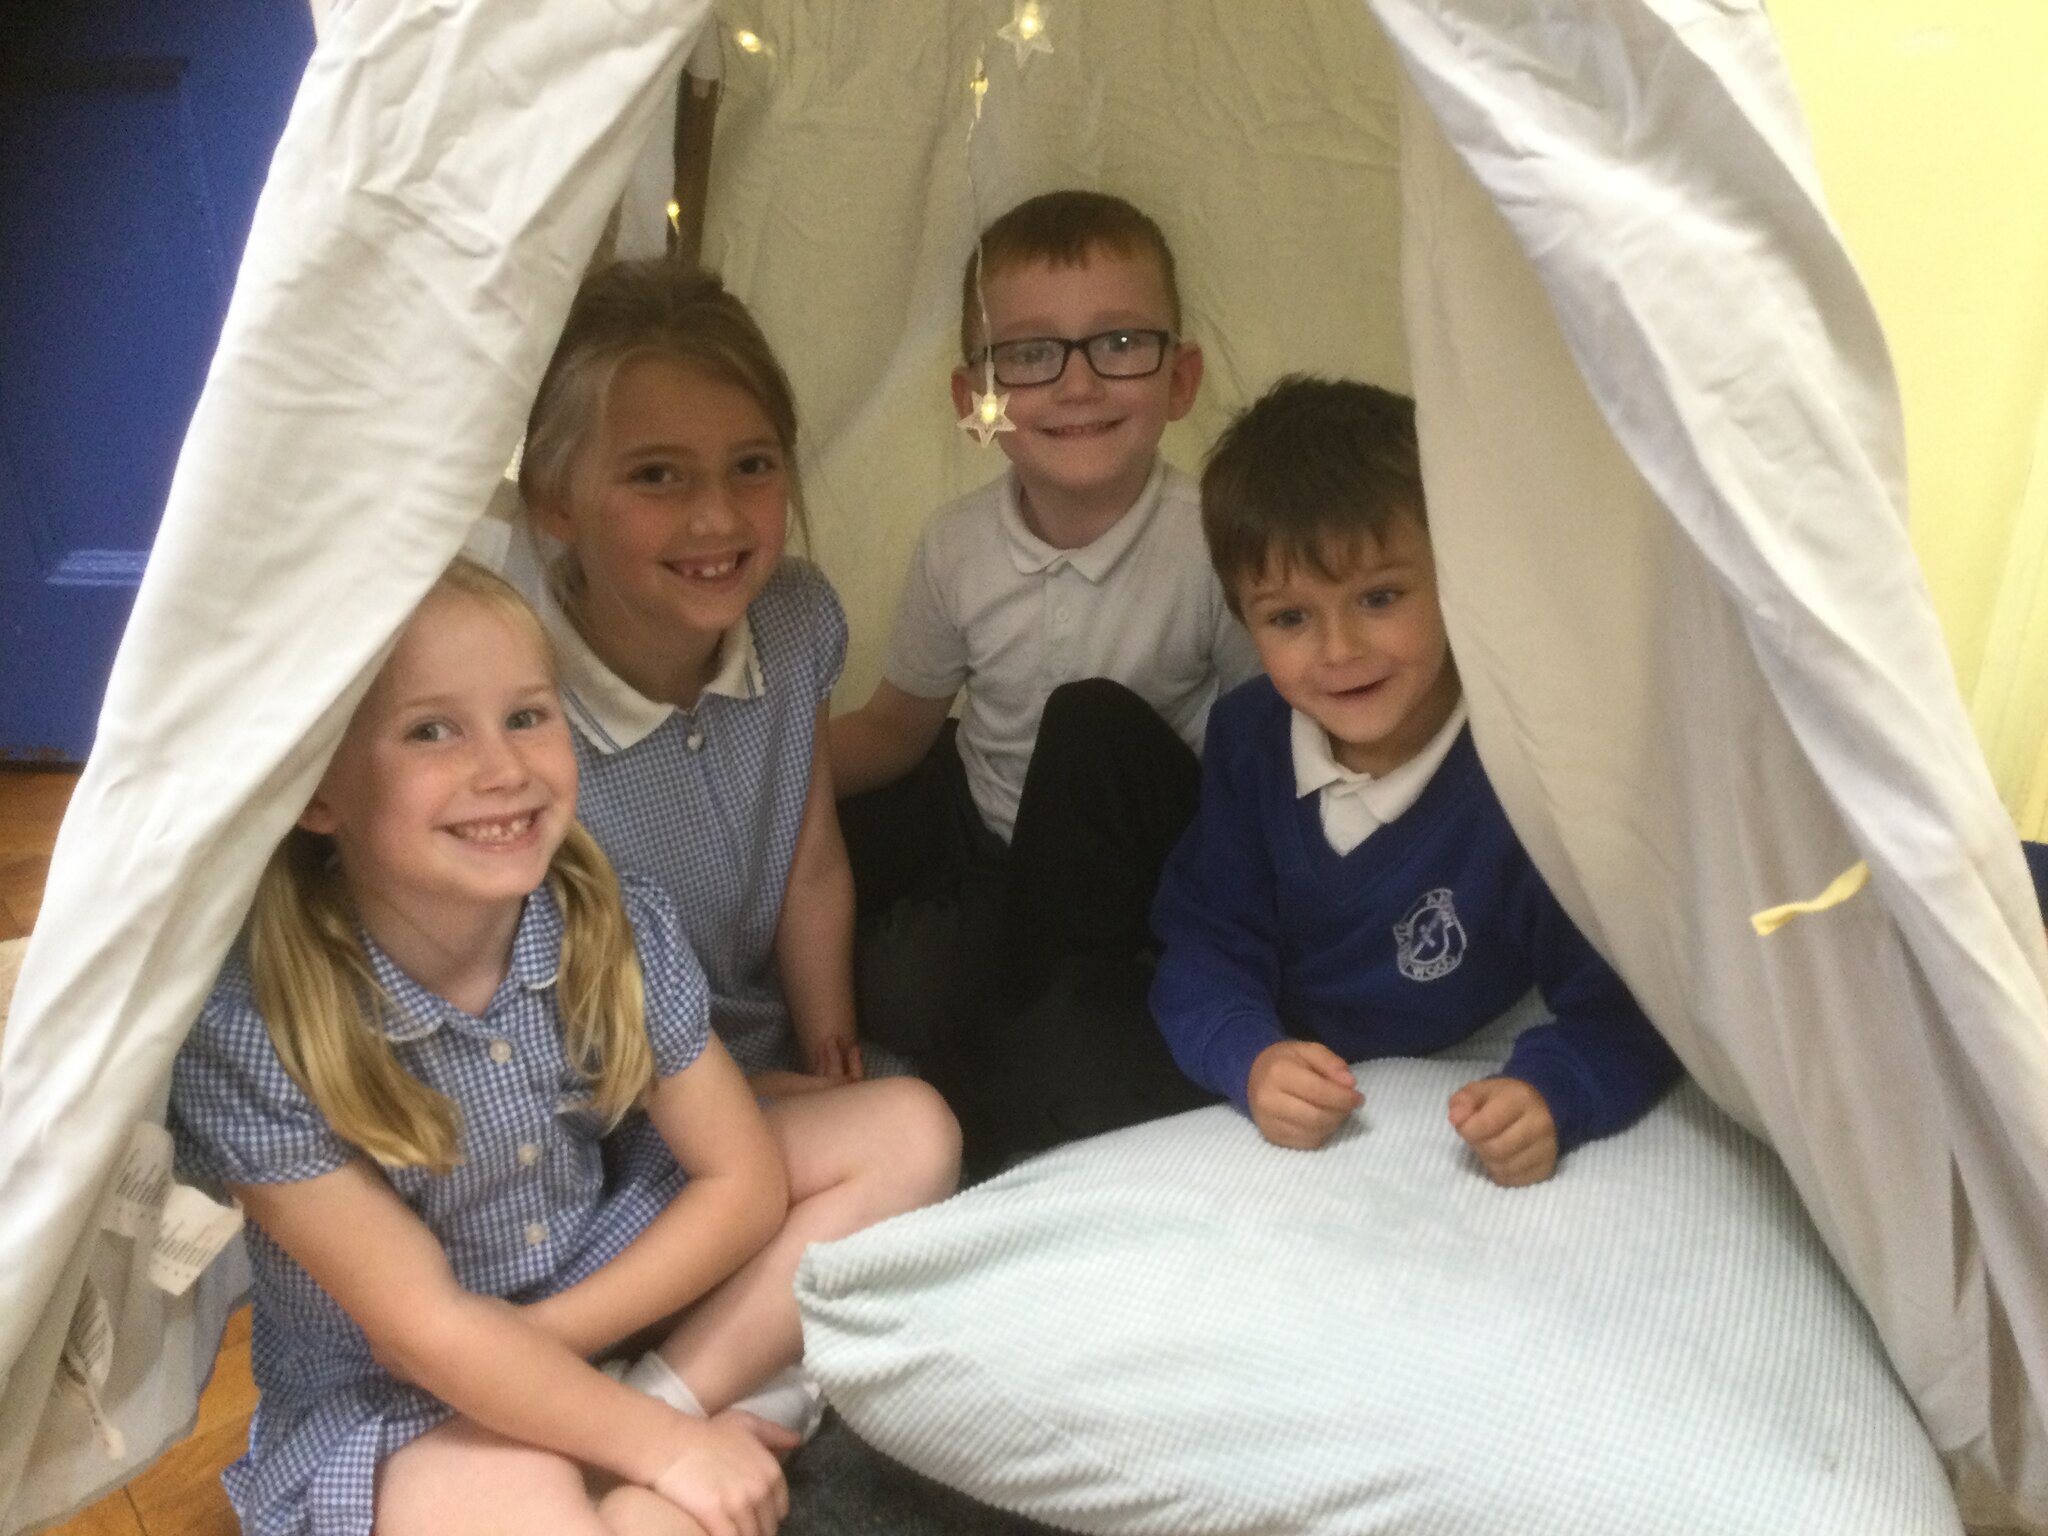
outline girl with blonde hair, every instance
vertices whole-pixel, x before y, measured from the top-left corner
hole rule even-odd
[[[706,983],[664,891],[613,869],[575,819],[578,775],[548,642],[530,609],[498,578],[459,562],[426,596],[353,716],[312,800],[265,870],[250,923],[174,1066],[170,1118],[183,1170],[229,1191],[245,1208],[255,1281],[253,1367],[261,1395],[248,1452],[224,1477],[244,1530],[260,1536],[669,1533],[679,1536],[767,1536],[788,1506],[780,1465],[804,1426],[772,1422],[788,1394],[757,1390],[796,1357],[793,1267],[803,1242],[860,1224],[850,1210],[792,1196],[777,1144],[739,1071],[710,1030]],[[605,1140],[645,1126],[678,1169],[673,1195],[657,1205],[607,1179]],[[650,1333],[659,1346],[608,1375],[588,1363]]]
[[[537,603],[562,660],[563,692],[582,780],[582,820],[618,868],[648,877],[667,889],[710,983],[712,1026],[751,1080],[788,1167],[794,1199],[860,1222],[950,1193],[959,1171],[959,1126],[928,1084],[900,1074],[857,1037],[852,976],[853,884],[839,825],[823,720],[846,653],[847,623],[824,573],[786,548],[802,517],[794,391],[752,314],[715,276],[659,260],[617,263],[588,275],[574,300],[530,414],[519,482],[545,574]],[[676,1175],[667,1151],[644,1133],[622,1141],[615,1158],[623,1186],[658,1206]],[[793,1322],[784,1346],[800,1347]]]

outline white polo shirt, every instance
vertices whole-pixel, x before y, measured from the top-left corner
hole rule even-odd
[[[949,699],[965,688],[958,742],[977,809],[990,829],[1008,841],[1046,697],[1060,683],[1095,677],[1117,680],[1146,700],[1190,747],[1199,752],[1208,711],[1219,693],[1258,670],[1249,635],[1230,613],[1210,564],[1200,527],[1198,489],[1188,477],[1161,461],[1132,508],[1095,542],[1077,549],[1058,549],[1034,535],[1021,516],[1012,472],[937,511],[923,531],[908,574],[883,672],[892,685],[915,697]]]
[[[1291,746],[1297,798],[1318,793],[1321,825],[1330,848],[1342,857],[1381,827],[1391,823],[1415,804],[1451,749],[1468,719],[1467,705],[1461,697],[1445,723],[1416,756],[1378,777],[1348,769],[1336,760],[1326,731],[1310,717],[1296,709],[1291,716]]]

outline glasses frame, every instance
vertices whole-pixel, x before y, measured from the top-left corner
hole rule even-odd
[[[1112,381],[1153,377],[1164,367],[1170,352],[1179,342],[1178,334],[1166,328],[1119,326],[1078,338],[1051,336],[1020,337],[986,345],[975,352],[969,359],[971,365],[987,364],[997,385],[1011,390],[1041,387],[1056,383],[1064,376],[1074,354],[1078,351],[1097,378]],[[1105,373],[1096,363],[1089,349],[1095,343],[1118,336],[1155,338],[1159,345],[1158,361],[1150,368],[1136,373]],[[996,356],[997,349],[1029,344],[1059,345],[1063,350],[1058,368],[1047,378],[1021,382],[1005,378]]]

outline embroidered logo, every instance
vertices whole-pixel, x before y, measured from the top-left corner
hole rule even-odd
[[[1437,980],[1455,970],[1464,958],[1468,939],[1455,911],[1450,888],[1437,888],[1427,892],[1392,930],[1397,944],[1397,966],[1403,976],[1421,982]]]

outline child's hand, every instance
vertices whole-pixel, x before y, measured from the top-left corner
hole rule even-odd
[[[1449,1103],[1449,1121],[1480,1160],[1491,1180],[1505,1187],[1523,1186],[1547,1180],[1555,1170],[1558,1154],[1555,1121],[1541,1093],[1529,1083],[1516,1078],[1496,1077],[1472,1082],[1453,1095]]]
[[[771,1536],[788,1512],[788,1492],[777,1456],[795,1448],[797,1435],[749,1415],[727,1412],[707,1420],[683,1419],[678,1429],[679,1451],[653,1482],[650,1488],[701,1524],[707,1536]]]
[[[1252,1120],[1267,1140],[1277,1145],[1302,1150],[1319,1148],[1364,1101],[1347,1064],[1327,1047],[1312,1041],[1286,1040],[1268,1047],[1255,1058],[1249,1075],[1247,1097]]]
[[[864,1075],[862,1056],[857,1038],[850,1028],[841,1033],[834,1033],[817,1040],[801,1041],[807,1070],[814,1075],[840,1081],[861,1081]]]

